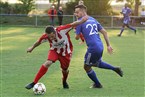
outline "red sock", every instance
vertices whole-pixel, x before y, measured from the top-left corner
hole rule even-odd
[[[69,72],[70,71],[62,71],[63,76],[62,80],[64,81],[62,82],[66,82]]]
[[[37,83],[42,76],[47,72],[48,68],[43,65],[42,65],[39,70],[35,77],[34,82],[35,83]]]

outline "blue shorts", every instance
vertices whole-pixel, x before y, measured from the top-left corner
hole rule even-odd
[[[123,23],[125,24],[129,24],[130,20],[129,18],[124,18]]]
[[[90,52],[87,51],[84,58],[84,64],[87,65],[92,66],[93,65],[97,65],[100,61],[102,57],[103,51],[99,52],[92,52],[94,53]]]

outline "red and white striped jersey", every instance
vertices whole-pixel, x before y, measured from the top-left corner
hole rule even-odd
[[[46,33],[41,36],[38,41],[39,43],[43,43],[47,41],[50,43],[50,50],[55,50],[57,53],[63,55],[61,56],[66,56],[64,55],[72,53],[73,47],[72,43],[70,39],[69,33],[68,33],[72,28],[73,27],[69,24],[61,26],[60,26],[55,29],[56,31],[55,36],[56,34],[56,40],[53,40],[51,41]]]

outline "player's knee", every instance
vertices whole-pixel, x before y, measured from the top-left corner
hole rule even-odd
[[[125,24],[121,27],[124,28],[125,28],[126,25]]]
[[[53,62],[49,60],[47,60],[44,64],[44,66],[49,67],[50,67],[50,66]]]
[[[85,65],[84,64],[84,69],[87,73],[88,72],[91,70],[91,66]]]
[[[69,71],[68,68],[64,68],[63,67],[62,72],[68,72]]]
[[[129,28],[131,27],[129,25],[125,25]]]

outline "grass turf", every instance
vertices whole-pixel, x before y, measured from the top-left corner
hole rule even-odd
[[[90,89],[89,86],[93,83],[87,76],[83,68],[83,59],[86,49],[85,44],[79,46],[79,41],[74,40],[74,33],[72,30],[70,33],[74,48],[72,60],[69,68],[70,72],[68,80],[71,89],[66,90],[62,88],[61,77],[62,77],[59,62],[57,62],[51,66],[47,73],[40,81],[44,83],[48,91],[41,97],[144,97],[144,64],[145,46],[144,48],[145,42],[145,31],[139,29],[136,36],[131,30],[125,30],[122,37],[117,37],[117,35],[120,30],[118,29],[107,29],[111,44],[114,50],[114,54],[112,55],[107,54],[106,47],[104,43],[105,48],[104,51],[103,60],[115,66],[119,66],[123,69],[124,73],[124,77],[122,78],[112,71],[97,68],[93,68],[104,87],[101,89]],[[39,68],[45,61],[47,57],[47,52],[49,48],[48,43],[43,44],[35,49],[31,54],[26,54],[26,49],[34,43],[44,31],[44,28],[22,27],[1,27],[1,38],[0,42],[1,46],[1,52],[0,79],[0,97],[36,97],[31,90],[27,90],[24,88],[26,84],[31,82]],[[102,39],[105,44],[103,37]]]

